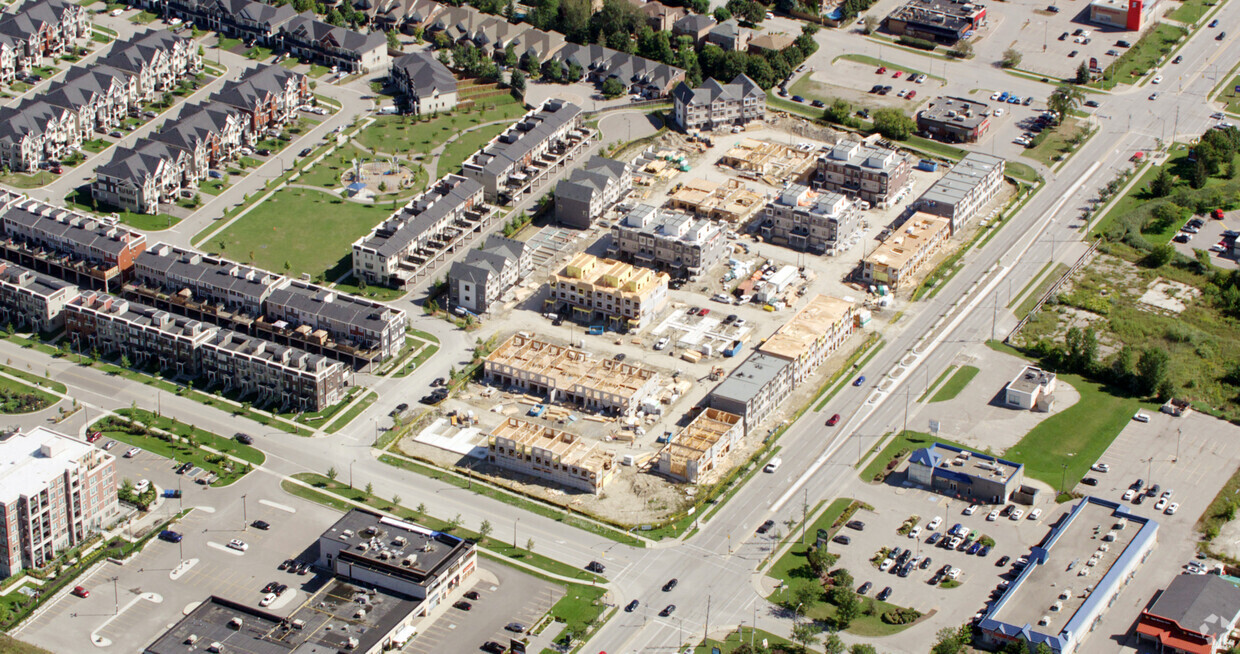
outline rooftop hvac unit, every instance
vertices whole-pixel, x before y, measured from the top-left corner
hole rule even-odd
[[[208,646],[207,651],[212,653],[217,654],[223,651],[223,645],[217,641],[218,642],[213,642]]]
[[[242,618],[238,617],[233,617],[228,624],[229,627],[235,630],[240,630],[243,624]]]
[[[186,640],[185,639],[185,644],[189,645],[193,645],[199,640],[199,636],[196,634],[190,634]]]

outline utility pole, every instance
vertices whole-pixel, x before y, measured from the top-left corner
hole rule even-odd
[[[711,598],[708,594],[708,601],[706,609],[706,617],[704,627],[704,632],[703,641],[707,640],[709,629],[710,610],[711,602]]]

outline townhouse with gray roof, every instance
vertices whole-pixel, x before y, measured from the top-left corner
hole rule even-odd
[[[690,13],[674,23],[671,31],[674,36],[690,36],[696,44],[704,45],[708,34],[715,28],[718,23],[708,15]]]
[[[343,400],[347,388],[349,376],[343,364],[323,356],[226,329],[219,329],[209,336],[199,349],[202,372],[209,384],[254,400],[259,405],[273,405],[303,411],[317,411]]]
[[[542,186],[587,144],[589,133],[582,129],[581,109],[577,105],[558,99],[548,99],[539,107],[532,110],[470,157],[462,166],[462,175],[482,184],[487,202],[516,202],[527,193]]]
[[[351,73],[385,71],[389,68],[391,61],[387,49],[387,38],[381,30],[364,33],[342,27],[338,27],[316,19],[315,14],[309,11],[298,15],[284,23],[280,30],[280,42],[289,53],[300,58]]]
[[[277,6],[253,0],[142,0],[143,7],[155,11],[162,11],[166,18],[179,18],[202,29],[215,31],[231,37],[268,46],[277,46],[280,29],[298,14],[290,5]]]
[[[11,262],[0,261],[0,324],[11,325],[31,331],[46,333],[57,331],[64,325],[63,309],[79,292],[77,286],[52,276],[43,274]]]
[[[33,0],[22,5],[14,12],[0,15],[0,81],[12,81],[18,73],[26,74],[33,68],[43,63],[44,58],[54,58],[64,53],[79,39],[86,37],[91,28],[90,13],[81,5],[63,0]]]
[[[105,205],[136,213],[157,214],[164,205],[173,204],[182,189],[196,185],[207,173],[206,160],[195,152],[164,141],[145,138],[139,140],[131,147],[114,149],[112,160],[95,168],[95,178],[90,185],[92,198]]]
[[[670,93],[676,85],[684,80],[685,70],[595,44],[587,45],[567,43],[555,53],[554,58],[565,66],[576,63],[587,75],[587,80],[601,86],[606,80],[614,78],[621,82],[629,92],[649,98],[661,97]]]
[[[612,226],[608,257],[665,272],[675,277],[695,279],[721,261],[727,252],[727,242],[722,228],[716,223],[678,211],[658,208],[645,204],[640,204],[626,214],[624,218]]]
[[[1005,159],[988,154],[971,152],[952,167],[947,174],[939,179],[913,203],[912,208],[949,219],[953,234],[969,224],[1000,191],[1004,184]]]
[[[137,77],[136,93],[139,100],[153,99],[157,94],[172,90],[185,77],[197,74],[203,67],[196,42],[176,35],[167,30],[157,30],[143,33],[125,42],[117,42],[109,53],[96,61],[96,65],[108,65],[131,74]]]
[[[622,199],[632,189],[632,165],[594,154],[581,168],[574,169],[567,178],[557,183],[555,194],[557,220],[563,224],[580,229],[588,229],[594,221]]]
[[[400,93],[402,106],[407,112],[418,115],[450,111],[456,106],[458,100],[457,91],[457,80],[450,70],[429,51],[422,50],[407,54],[395,60],[390,71],[391,80]]]
[[[730,83],[724,85],[711,77],[701,87],[692,88],[682,81],[673,92],[675,122],[681,130],[711,130],[725,126],[744,125],[753,120],[764,120],[766,116],[766,94],[754,81],[742,73]]]
[[[313,95],[306,75],[292,71],[280,65],[264,65],[250,70],[238,80],[228,82],[211,98],[219,103],[238,108],[248,116],[250,134],[258,136],[272,129],[278,129],[294,119],[300,106],[313,100]]]
[[[497,235],[490,235],[482,248],[470,250],[464,258],[453,263],[448,272],[447,279],[450,305],[454,308],[458,307],[475,315],[487,313],[493,304],[531,269],[530,250],[524,242]]]
[[[735,51],[746,52],[753,32],[740,26],[737,20],[733,18],[718,25],[712,29],[706,37],[706,41],[717,45],[726,51]]]

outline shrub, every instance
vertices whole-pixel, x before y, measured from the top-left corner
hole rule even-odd
[[[929,40],[906,36],[900,36],[897,41],[899,44],[923,50],[932,51],[937,48],[937,44]]]

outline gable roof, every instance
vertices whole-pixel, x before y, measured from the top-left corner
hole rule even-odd
[[[730,84],[722,84],[711,77],[700,87],[691,90],[686,83],[679,84],[673,93],[675,100],[685,104],[696,104],[705,105],[720,101],[738,101],[748,96],[765,96],[756,82],[741,73]]]
[[[281,29],[288,37],[314,43],[327,42],[342,49],[357,53],[368,52],[378,47],[386,47],[386,38],[383,33],[377,31],[364,34],[350,29],[339,27],[317,20],[313,12],[308,11],[291,18]]]
[[[698,34],[705,30],[712,28],[716,25],[716,21],[709,16],[698,14],[689,14],[674,22],[673,29],[673,33],[690,34]]]
[[[408,79],[410,91],[415,96],[430,96],[436,93],[446,93],[455,92],[457,87],[457,81],[451,71],[433,56],[430,51],[418,51],[402,56],[393,63],[393,70],[398,70]]]

